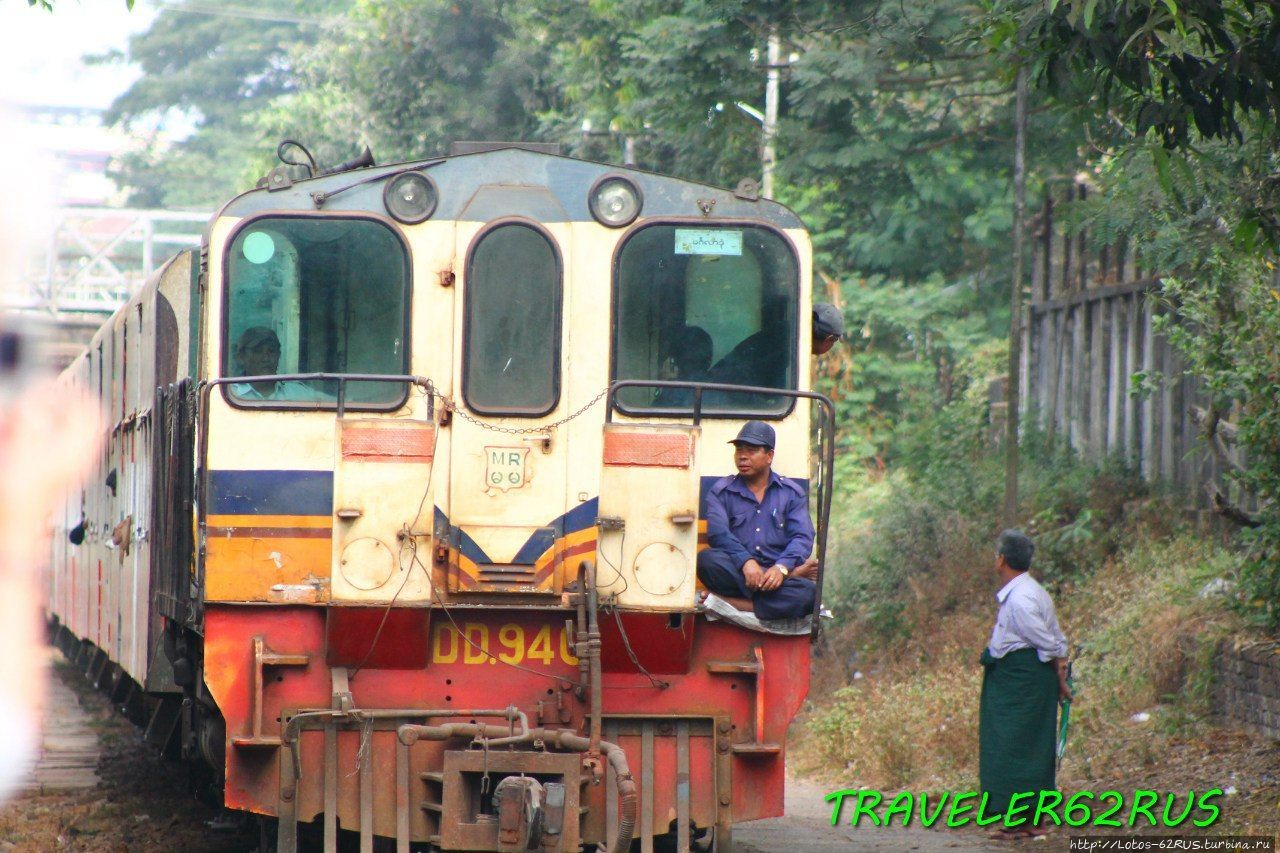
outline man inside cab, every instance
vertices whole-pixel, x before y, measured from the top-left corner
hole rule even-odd
[[[741,341],[708,371],[709,381],[722,383],[769,387],[785,387],[789,368],[788,326],[775,316],[762,329]],[[816,356],[827,354],[845,335],[843,315],[840,309],[829,303],[815,303],[812,308],[811,353]]]
[[[771,471],[776,439],[774,429],[763,421],[747,421],[733,441],[737,474],[719,479],[708,492],[705,513],[710,547],[698,554],[697,569],[698,579],[710,591],[741,610],[753,612],[761,621],[795,618],[812,613],[816,594],[817,562],[809,557],[814,541],[814,528],[809,516],[806,487],[792,479],[782,477]]]
[[[242,333],[233,351],[239,376],[270,376],[276,374],[282,350],[279,338],[273,330],[264,326],[252,326]],[[231,383],[230,389],[235,397],[249,401],[332,402],[333,398],[300,381],[290,380],[265,380],[267,381]]]

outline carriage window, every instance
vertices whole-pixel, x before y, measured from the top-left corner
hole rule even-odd
[[[463,382],[463,394],[468,406],[482,413],[539,416],[554,410],[559,398],[559,367],[561,276],[558,255],[548,238],[534,228],[520,224],[507,224],[486,232],[473,247],[466,275],[466,329]]]
[[[749,226],[688,227],[681,225],[654,225],[635,232],[625,243],[618,256],[616,271],[614,366],[616,379],[680,380],[790,389],[796,388],[798,268],[794,252],[781,235],[764,228]],[[786,411],[790,403],[786,397],[756,393],[706,392],[703,397],[704,412],[774,414]],[[690,389],[654,389],[639,387],[622,390],[618,399],[625,408],[689,413],[694,396]]]
[[[238,233],[228,254],[228,294],[222,351],[223,376],[254,376],[309,373],[405,374],[408,370],[407,329],[409,279],[406,252],[394,232],[375,220],[328,218],[259,218]],[[274,380],[224,385],[227,395],[239,405],[326,408],[336,406],[337,382],[313,380]],[[407,392],[403,383],[347,382],[346,401],[354,409],[383,409],[399,407]]]

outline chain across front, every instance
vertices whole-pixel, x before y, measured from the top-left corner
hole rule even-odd
[[[424,392],[438,397],[444,408],[461,418],[483,429],[495,432],[515,435],[534,434],[547,432],[565,424],[581,416],[603,399],[609,392],[608,385],[585,404],[568,416],[549,424],[530,427],[512,427],[493,424],[480,420],[461,408],[452,398],[430,385]]]

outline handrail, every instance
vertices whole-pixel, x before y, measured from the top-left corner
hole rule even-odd
[[[207,475],[208,467],[208,437],[209,397],[213,387],[235,383],[321,380],[338,382],[339,392],[336,401],[336,417],[345,417],[346,382],[352,381],[401,382],[422,387],[426,392],[429,418],[434,418],[435,384],[427,377],[417,375],[306,373],[224,377],[202,380],[198,384],[198,404],[196,418],[198,425],[196,440],[199,447],[194,455],[198,466],[194,473],[197,479],[199,499],[196,509],[196,528],[197,538],[196,559],[197,583],[203,585],[206,553],[206,529],[209,500],[210,479]],[[331,410],[329,403],[305,403],[287,408],[294,410]]]
[[[346,382],[401,382],[422,387],[427,391],[429,414],[434,415],[434,386],[431,380],[424,376],[401,374],[370,374],[313,372],[305,373],[223,377],[201,381],[202,400],[207,398],[206,390],[215,386],[231,384],[245,384],[288,381],[338,381],[338,394],[335,400],[338,418],[345,416]],[[328,410],[332,404],[328,401],[282,401],[273,401],[293,404],[283,408]]]
[[[625,379],[612,382],[607,396],[606,411],[606,423],[612,423],[618,391],[628,387],[665,388],[680,388],[693,390],[692,418],[695,425],[701,424],[702,394],[709,391],[742,394],[760,394],[810,400],[819,405],[819,479],[817,499],[819,523],[816,537],[818,552],[819,570],[815,583],[816,588],[810,641],[816,642],[820,634],[823,583],[826,572],[826,551],[834,472],[835,422],[834,403],[825,395],[813,391],[686,381]],[[680,417],[680,413],[654,412],[655,417]]]

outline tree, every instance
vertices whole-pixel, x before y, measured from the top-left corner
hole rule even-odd
[[[513,140],[537,138],[540,115],[557,104],[556,84],[549,78],[546,46],[536,31],[528,28],[516,5],[490,0],[460,4],[442,0],[360,1],[345,16],[333,20],[313,43],[296,45],[291,55],[303,85],[281,95],[255,119],[255,127],[271,137],[292,136],[314,143],[321,162],[347,158],[359,148],[357,140],[370,145],[381,162],[446,153],[450,142],[465,139]]]
[[[1007,0],[996,7],[1009,19],[1006,35],[1016,30],[1041,84],[1052,93],[1066,92],[1069,101],[1087,92],[1101,114],[1107,114],[1141,138],[1151,131],[1168,147],[1185,146],[1198,139],[1243,139],[1242,121],[1252,115],[1271,122],[1280,114],[1280,9],[1272,3],[1255,0],[1073,0],[1046,3],[1035,0]]]
[[[1222,482],[1206,482],[1216,510],[1244,527],[1252,558],[1241,575],[1241,599],[1272,628],[1280,624],[1280,379],[1275,367],[1280,345],[1280,305],[1274,269],[1280,238],[1280,158],[1276,153],[1280,117],[1280,8],[1252,0],[1095,0],[1049,3],[1016,0],[998,5],[998,47],[1035,68],[1035,80],[1066,111],[1104,116],[1090,128],[1096,145],[1093,168],[1102,192],[1070,214],[1104,243],[1123,235],[1141,255],[1143,266],[1162,273],[1158,295],[1167,307],[1164,331],[1213,398],[1208,410],[1194,413],[1228,480],[1249,493],[1257,512],[1226,498]]]
[[[255,130],[250,117],[277,96],[296,88],[296,76],[289,60],[291,46],[316,40],[324,18],[348,7],[348,0],[289,0],[275,5],[270,13],[232,6],[208,7],[194,2],[162,10],[147,31],[132,37],[124,54],[114,53],[94,58],[101,63],[126,59],[140,64],[144,74],[109,107],[104,120],[144,134],[149,140],[143,150],[122,158],[113,176],[130,189],[131,204],[161,207],[210,207],[234,192],[248,188],[265,171],[273,146]],[[187,138],[168,144],[154,130],[162,118],[187,117],[195,127]]]

